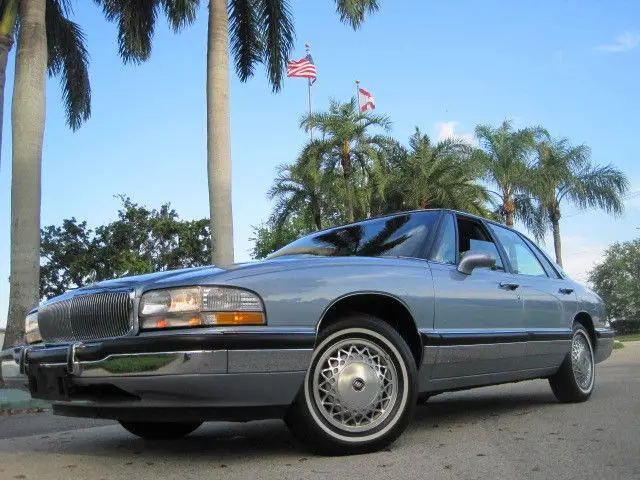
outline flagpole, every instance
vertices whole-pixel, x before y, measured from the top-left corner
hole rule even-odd
[[[356,86],[356,97],[358,104],[358,112],[362,111],[361,110],[360,97],[359,92],[359,88],[360,80],[355,80]]]
[[[308,100],[309,116],[313,115],[312,114],[312,83],[311,78],[308,78]],[[305,45],[306,51],[306,55],[310,55],[310,43],[306,43]],[[310,139],[312,143],[313,141],[313,126],[311,126],[310,129]]]

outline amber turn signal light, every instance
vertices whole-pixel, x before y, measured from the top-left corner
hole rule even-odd
[[[264,314],[261,312],[215,312],[215,325],[262,325],[266,323]]]

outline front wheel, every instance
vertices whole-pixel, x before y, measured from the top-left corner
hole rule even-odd
[[[132,422],[120,421],[119,423],[128,431],[133,434],[142,438],[150,440],[171,439],[181,438],[195,431],[203,422]]]
[[[365,315],[353,315],[345,318],[321,332],[302,388],[285,418],[287,425],[297,438],[310,445],[318,452],[332,455],[370,452],[385,447],[397,438],[407,426],[417,401],[417,371],[415,361],[408,345],[394,328],[374,317]]]
[[[594,387],[595,379],[595,365],[593,349],[589,334],[583,325],[578,323],[574,325],[571,349],[557,373],[550,377],[549,382],[553,392],[558,400],[565,403],[582,402],[587,400],[591,395]]]

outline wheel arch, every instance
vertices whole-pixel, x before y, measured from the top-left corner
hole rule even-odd
[[[595,351],[597,347],[597,338],[593,320],[590,314],[584,311],[579,311],[574,317],[573,324],[578,323],[584,326],[588,333],[591,341],[593,350]]]
[[[407,343],[413,355],[417,369],[421,365],[423,353],[423,343],[416,324],[415,319],[408,306],[400,299],[387,293],[374,291],[354,292],[342,296],[336,299],[325,309],[316,325],[316,331],[319,332],[330,325],[336,322],[345,315],[356,313],[367,314],[378,318],[393,327]]]

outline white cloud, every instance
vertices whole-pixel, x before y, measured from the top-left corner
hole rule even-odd
[[[437,134],[437,141],[440,141],[448,139],[456,139],[461,140],[471,145],[477,145],[477,141],[473,133],[460,133],[456,132],[456,129],[460,123],[456,121],[445,121],[441,122],[436,122],[435,127]]]
[[[634,32],[626,32],[617,36],[612,44],[601,45],[595,48],[599,51],[614,53],[620,52],[624,52],[632,50],[640,46],[640,33]]]

